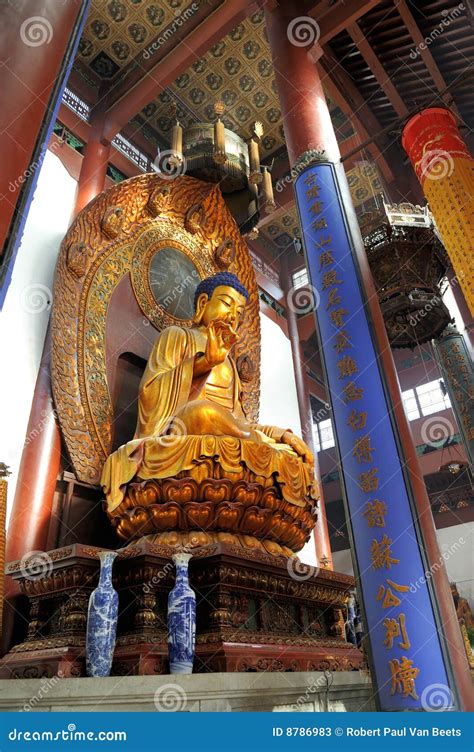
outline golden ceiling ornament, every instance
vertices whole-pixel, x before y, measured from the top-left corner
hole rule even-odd
[[[107,377],[106,348],[107,313],[114,292],[120,283],[130,284],[146,321],[159,328],[172,322],[173,318],[156,300],[142,268],[140,282],[133,262],[144,249],[145,239],[153,241],[148,258],[166,243],[176,242],[176,249],[191,257],[200,275],[205,276],[220,271],[213,250],[226,240],[231,240],[236,248],[232,269],[249,291],[250,298],[240,330],[241,337],[232,354],[236,361],[242,353],[248,353],[256,364],[257,372],[252,384],[244,384],[242,402],[249,419],[258,421],[260,344],[259,299],[254,271],[249,252],[218,187],[185,175],[168,181],[151,172],[120,183],[96,197],[74,220],[61,245],[56,269],[52,318],[52,359],[51,372],[54,401],[63,437],[78,481],[98,485],[102,466],[112,447],[113,408]],[[205,217],[205,232],[194,235],[184,228],[184,219],[189,208],[201,203]],[[102,222],[108,210],[122,210],[119,234],[112,240],[103,231]],[[150,218],[153,211],[162,212],[166,206],[166,217]],[[123,343],[124,351],[130,351],[130,342]],[[114,321],[114,326],[120,330],[120,321]]]
[[[224,113],[226,109],[224,102],[221,100],[219,100],[215,102],[214,107],[214,111],[218,118],[220,118]]]
[[[168,115],[169,115],[171,119],[177,119],[177,103],[174,101],[172,101],[168,109]]]
[[[252,129],[252,137],[256,139],[259,142],[263,136],[264,132],[263,123],[260,121],[255,121],[255,122]]]

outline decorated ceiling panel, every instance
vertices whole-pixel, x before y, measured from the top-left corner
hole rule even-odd
[[[91,10],[80,42],[78,58],[103,80],[111,80],[140,54],[181,12],[180,7],[187,4],[180,0],[98,0],[93,0]]]
[[[238,25],[225,37],[211,47],[207,53],[177,78],[175,82],[145,107],[139,115],[138,122],[148,124],[163,145],[167,145],[171,126],[170,107],[172,102],[177,105],[177,115],[184,126],[203,121],[213,121],[215,117],[213,106],[217,100],[222,100],[227,109],[223,117],[226,126],[245,138],[250,136],[254,121],[262,121],[264,132],[261,145],[262,156],[267,157],[284,144],[284,134],[270,52],[266,36],[264,12],[257,12]],[[127,65],[131,68],[134,60],[140,60],[140,55],[180,17],[184,17],[189,3],[185,0],[93,0],[92,7],[80,45],[78,59],[103,81],[113,83],[127,72]],[[340,138],[346,137],[354,133],[351,124],[334,104],[330,102],[331,113]]]
[[[141,114],[159,133],[167,144],[172,123],[169,110],[172,100],[178,105],[177,114],[183,125],[201,121],[206,122],[215,120],[213,105],[219,99],[227,106],[223,119],[227,127],[236,132],[242,137],[250,137],[254,121],[262,121],[264,132],[261,144],[262,157],[268,156],[284,144],[284,133],[273,70],[272,61],[267,39],[263,12],[256,12],[236,27],[222,40],[214,45],[202,58],[197,61],[170,86],[143,110]],[[337,125],[340,133],[346,137],[354,133],[350,123],[339,109],[330,103],[333,117],[338,119]]]

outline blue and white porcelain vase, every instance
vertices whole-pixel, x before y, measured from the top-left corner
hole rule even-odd
[[[88,612],[86,642],[86,672],[89,677],[106,677],[110,675],[115,645],[118,615],[118,594],[113,587],[112,578],[112,570],[114,561],[118,553],[103,550],[99,553],[100,565],[100,574],[98,586],[91,594],[89,601]]]
[[[193,554],[178,553],[171,556],[176,568],[176,578],[175,585],[168,597],[168,638],[170,674],[192,674],[194,656],[196,624],[196,596],[189,584],[188,575],[188,563]]]

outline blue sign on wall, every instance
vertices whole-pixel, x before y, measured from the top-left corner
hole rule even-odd
[[[437,691],[448,695],[448,704],[454,706],[428,586],[412,512],[378,362],[371,335],[333,165],[318,164],[309,167],[297,177],[295,186],[306,253],[309,277],[319,300],[316,313],[332,404],[334,425],[340,454],[348,509],[358,567],[379,701],[382,710],[404,710],[431,709],[430,703]]]

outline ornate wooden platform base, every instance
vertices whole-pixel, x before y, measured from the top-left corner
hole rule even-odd
[[[345,642],[343,610],[354,578],[326,570],[319,571],[283,557],[252,550],[244,551],[238,546],[215,543],[194,550],[190,566],[190,581],[197,594],[197,635],[195,672],[212,672],[356,670],[363,665],[363,654]],[[23,592],[29,597],[31,606],[28,636],[0,661],[0,676],[7,678],[62,675],[84,676],[84,648],[88,598],[98,579],[99,564],[95,547],[76,545],[48,553],[52,568],[34,581],[17,562],[9,566],[7,571],[17,579]],[[119,593],[119,620],[112,675],[164,674],[168,672],[166,615],[168,594],[174,582],[174,566],[169,557],[176,549],[144,540],[121,550],[114,569],[114,584]]]

